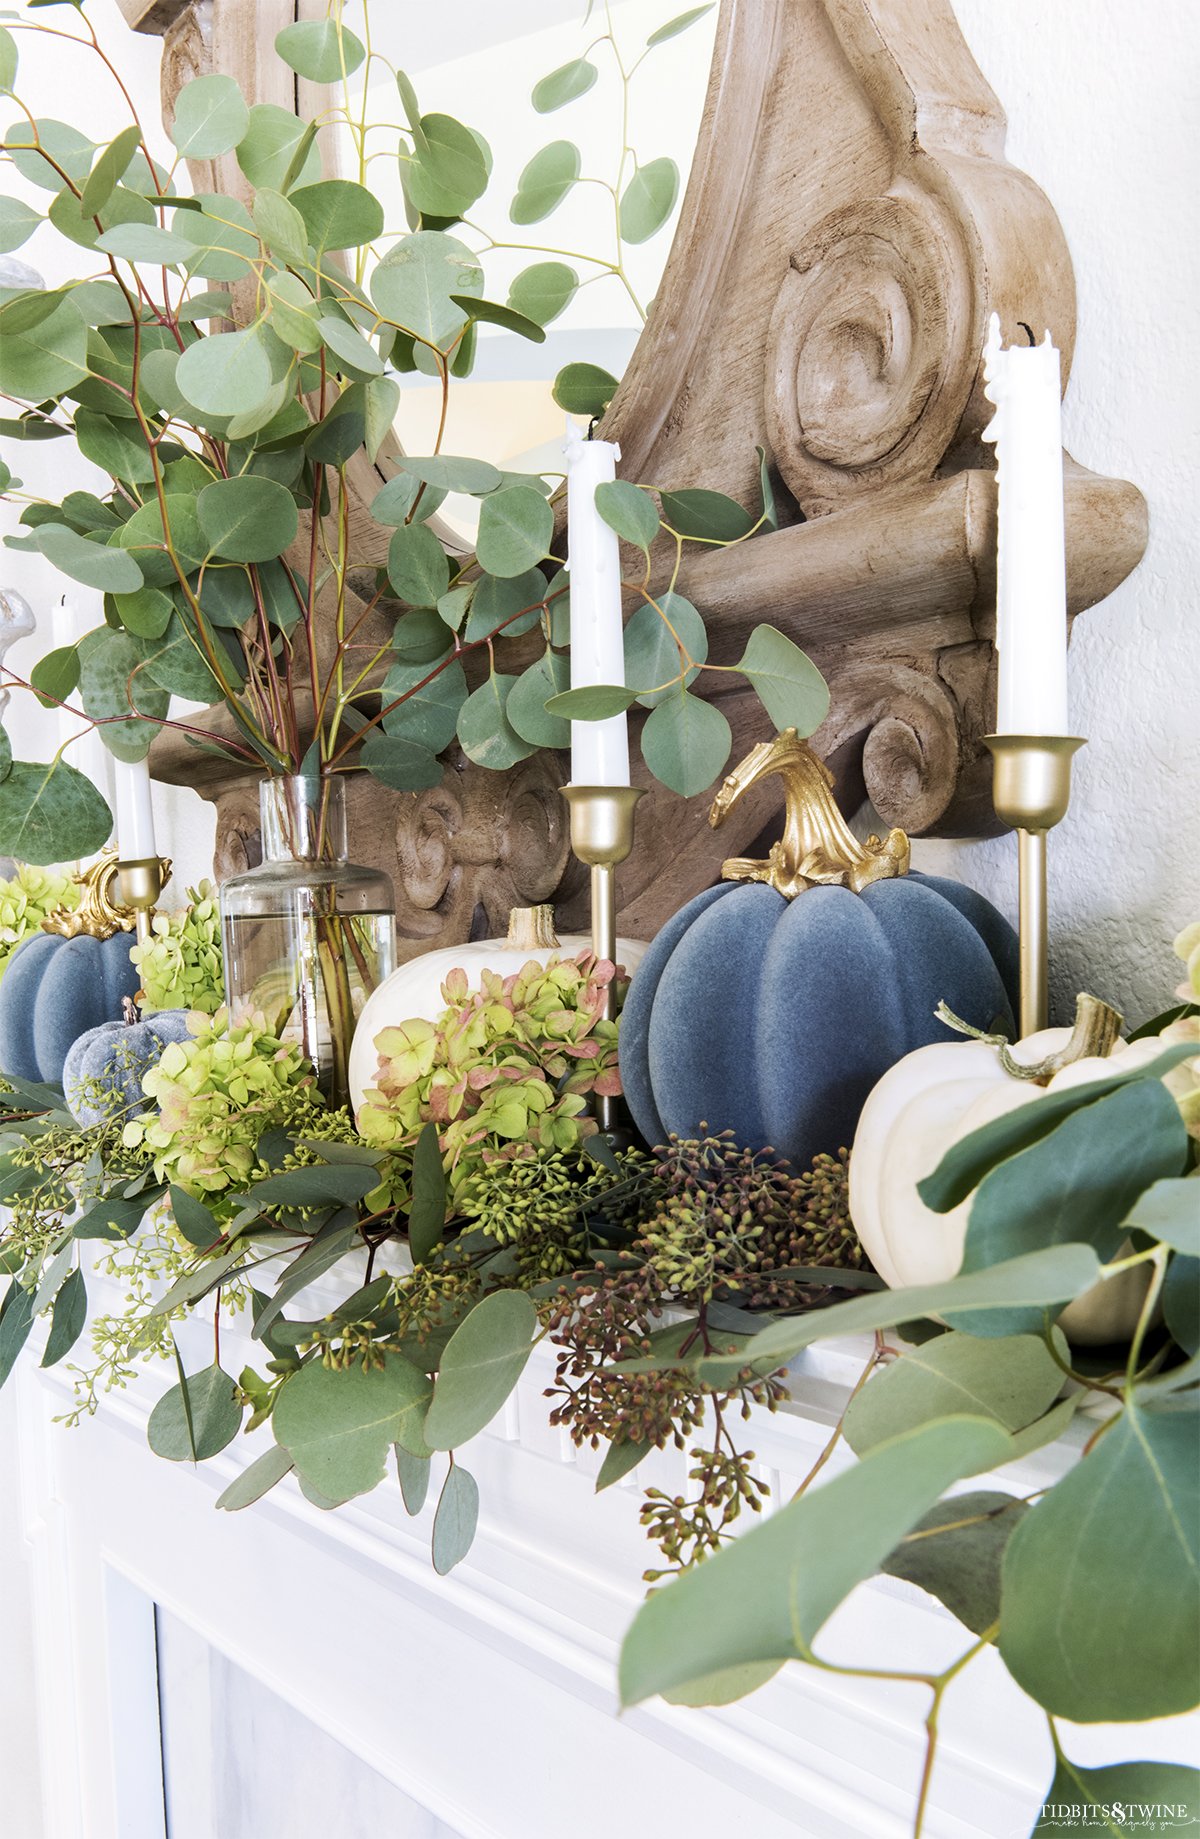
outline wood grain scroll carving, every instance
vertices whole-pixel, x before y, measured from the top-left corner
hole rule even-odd
[[[1004,161],[1004,111],[973,62],[948,0],[723,0],[703,123],[678,230],[654,309],[603,429],[622,445],[625,476],[663,486],[706,485],[753,503],[761,444],[776,482],[783,528],[729,554],[713,551],[692,562],[680,584],[708,615],[715,662],[735,660],[749,626],[769,618],[807,648],[830,677],[834,707],[816,742],[835,766],[849,803],[869,795],[883,821],[919,834],[979,835],[994,827],[984,750],[993,704],[995,491],[980,364],[987,314],[996,310],[1009,340],[1023,323],[1051,331],[1069,373],[1076,324],[1071,260],[1050,201],[1028,177]],[[571,869],[556,789],[564,762],[547,755],[497,779],[452,757],[441,789],[405,796],[366,781],[355,788],[355,850],[394,874],[404,934],[414,951],[500,925],[504,905],[558,896],[565,920],[580,920],[581,882]],[[188,74],[213,67],[237,76],[250,99],[311,106],[269,51],[275,32],[310,0],[120,0],[133,26],[165,34],[164,108]],[[751,852],[771,810],[749,798],[735,815],[739,835],[708,830],[705,798],[685,802],[654,786],[639,813],[639,843],[623,879],[624,929],[646,935],[717,874],[722,856]],[[1134,485],[1093,475],[1067,459],[1068,605],[1077,614],[1108,595],[1138,563],[1146,541],[1146,506]],[[249,786],[216,776],[203,788],[220,806],[219,859],[238,860],[258,846]],[[361,459],[351,478],[352,527],[364,564],[381,560],[383,538],[364,511],[389,463]],[[739,747],[761,737],[765,720],[753,697],[736,691],[722,699]],[[195,782],[195,755],[163,737],[152,756],[159,777]],[[241,184],[234,161],[195,181]]]

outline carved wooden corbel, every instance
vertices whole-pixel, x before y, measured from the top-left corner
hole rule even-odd
[[[705,113],[676,236],[655,304],[602,431],[622,444],[624,476],[657,486],[705,485],[753,504],[758,490],[757,444],[766,448],[783,527],[733,550],[690,559],[678,585],[706,612],[715,662],[734,662],[750,627],[766,618],[789,632],[827,672],[834,705],[815,742],[835,769],[849,804],[869,794],[884,823],[918,834],[980,835],[995,827],[982,737],[993,721],[995,460],[979,439],[991,412],[982,395],[981,358],[987,314],[997,311],[1006,338],[1049,327],[1069,375],[1075,328],[1074,284],[1065,239],[1046,195],[1004,158],[1005,114],[972,60],[948,0],[722,0]],[[365,780],[353,790],[355,850],[391,871],[401,896],[401,931],[418,950],[497,922],[512,889],[529,905],[557,887],[567,923],[583,917],[554,788],[565,763],[547,755],[496,780],[456,759],[438,792],[403,796]],[[165,107],[186,75],[211,66],[237,76],[249,98],[309,109],[314,99],[270,54],[275,31],[308,8],[308,0],[120,0],[133,25],[166,34]],[[639,809],[637,850],[622,870],[623,931],[646,934],[718,873],[720,854],[753,853],[771,802],[745,798],[719,844],[708,830],[705,799],[683,801],[654,785]],[[1146,506],[1134,485],[1092,474],[1066,460],[1068,607],[1073,616],[1109,595],[1139,561],[1146,542]],[[366,565],[381,560],[386,538],[365,511],[388,466],[386,451],[374,467],[361,455],[350,475],[352,537]],[[205,795],[219,797],[221,854],[253,847],[243,792],[210,776]],[[741,752],[762,737],[766,721],[754,696],[736,689],[720,698]],[[158,776],[195,783],[195,755],[164,735],[152,755]],[[243,185],[231,155],[207,182]]]

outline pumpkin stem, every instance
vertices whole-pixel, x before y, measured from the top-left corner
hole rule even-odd
[[[122,1013],[123,1023],[127,1028],[137,1025],[141,1019],[141,1013],[137,1002],[127,995],[122,998]]]
[[[852,833],[834,799],[832,775],[822,760],[790,727],[770,741],[759,744],[726,778],[710,810],[710,826],[717,828],[751,786],[774,775],[783,779],[785,815],[783,835],[765,859],[728,859],[722,866],[722,879],[764,882],[789,900],[814,885],[837,885],[859,892],[872,883],[909,872],[910,846],[905,833],[893,828],[885,842],[873,835],[863,844]]]
[[[1044,1084],[1065,1067],[1085,1057],[1108,1057],[1119,1038],[1124,1017],[1108,1003],[1087,993],[1077,995],[1075,1019],[1070,1037],[1063,1047],[1039,1062],[1026,1063],[1016,1059],[1005,1036],[977,1029],[954,1014],[943,1001],[934,1012],[937,1019],[957,1032],[997,1047],[1003,1070],[1014,1078]]]
[[[505,942],[507,948],[528,951],[557,948],[560,943],[555,927],[554,911],[551,905],[543,904],[531,907],[510,909],[508,933]]]

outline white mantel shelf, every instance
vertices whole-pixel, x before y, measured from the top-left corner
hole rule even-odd
[[[752,1698],[720,1711],[688,1711],[657,1702],[619,1715],[615,1693],[616,1657],[654,1555],[637,1521],[642,1487],[682,1488],[685,1457],[666,1452],[599,1497],[592,1486],[600,1460],[547,1424],[551,1353],[539,1348],[502,1415],[461,1454],[481,1486],[481,1528],[468,1558],[446,1579],[434,1574],[428,1555],[434,1496],[416,1519],[406,1516],[394,1474],[374,1493],[329,1514],[310,1505],[291,1476],[254,1507],[233,1515],[212,1510],[217,1495],[266,1444],[260,1432],[199,1467],[163,1463],[146,1448],[146,1418],[173,1374],[155,1367],[75,1432],[50,1422],[65,1407],[64,1379],[24,1363],[20,1384],[23,1507],[33,1553],[47,1839],[164,1839],[153,1606],[171,1615],[425,1808],[437,1839],[678,1839],[795,1839],[905,1839],[923,1758],[925,1691],[791,1667]],[[1024,1839],[1052,1774],[1044,1721],[989,1650],[972,1665],[945,1700],[927,1839]],[[823,1633],[821,1652],[846,1663],[928,1668],[944,1665],[970,1641],[941,1605],[902,1582],[881,1578],[857,1590]],[[791,1405],[744,1427],[776,1506],[787,1499],[819,1454],[869,1351],[865,1343],[829,1342],[804,1356]],[[1084,1764],[1152,1755],[1187,1761],[1198,1745],[1195,1721],[1069,1731],[1072,1753]],[[1052,1483],[1071,1456],[1061,1445],[1002,1471],[998,1484],[1023,1493]],[[188,1323],[180,1344],[189,1371],[212,1360],[205,1324]],[[225,1325],[222,1362],[234,1375],[262,1351]],[[281,1829],[252,1839],[296,1839]]]

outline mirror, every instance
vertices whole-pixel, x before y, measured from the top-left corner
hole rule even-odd
[[[369,60],[338,89],[357,127],[337,124],[336,159],[339,175],[364,181],[383,202],[388,233],[410,221],[396,149],[404,114],[395,72],[401,68],[410,80],[423,117],[450,116],[483,138],[493,164],[486,190],[452,232],[480,255],[487,299],[509,304],[546,328],[542,344],[497,324],[480,326],[471,371],[450,389],[440,449],[516,469],[561,474],[564,409],[554,399],[555,378],[569,365],[589,365],[619,381],[627,367],[666,265],[700,128],[718,15],[715,3],[679,11],[678,0],[509,0],[456,0],[447,31],[444,11],[376,6],[370,13]],[[434,451],[444,406],[436,376],[405,374],[397,437],[410,454]],[[472,544],[480,501],[451,494],[438,520],[447,536]],[[345,8],[343,23],[368,42],[361,2]]]

